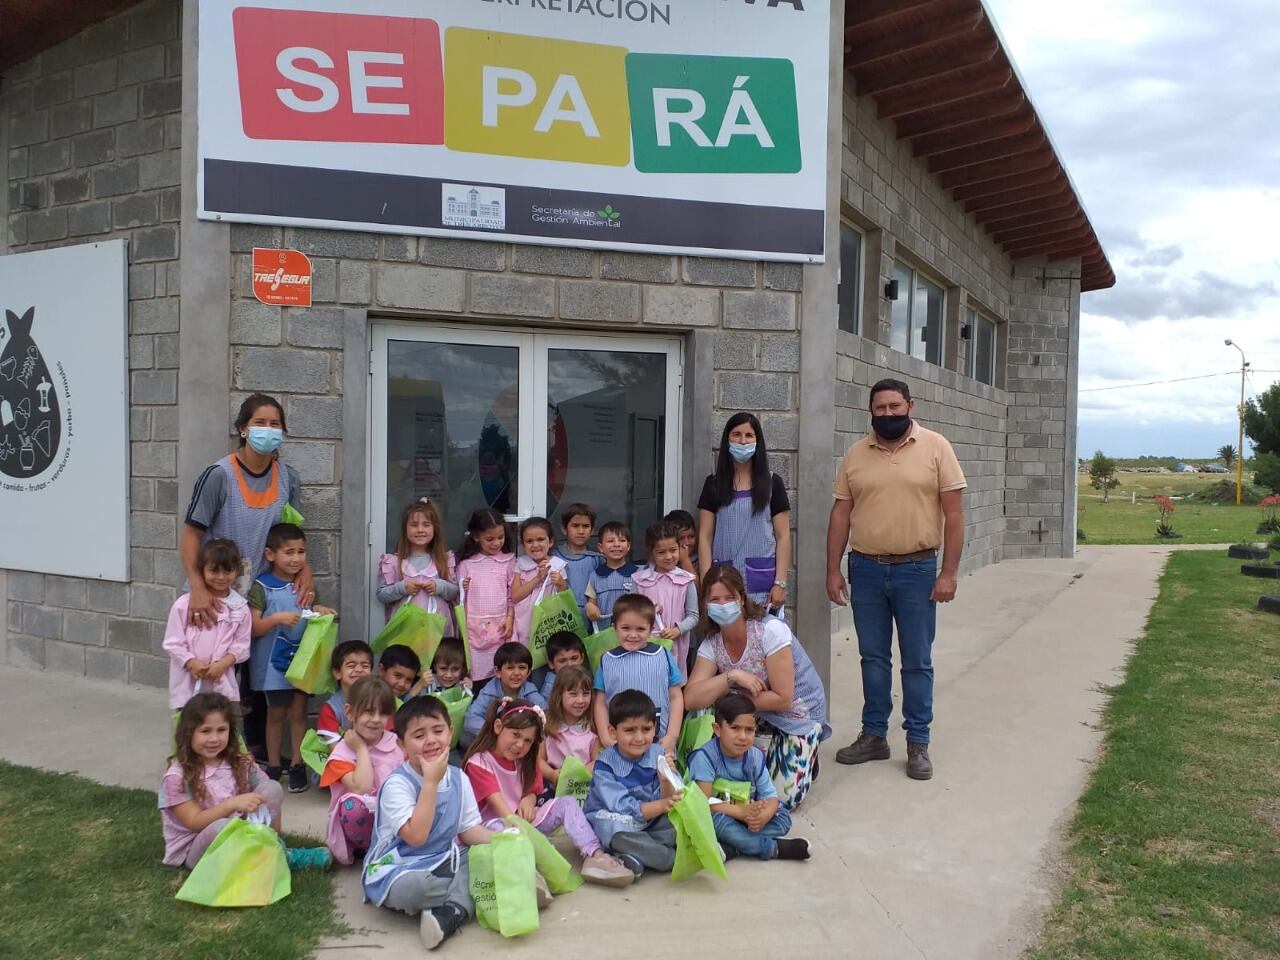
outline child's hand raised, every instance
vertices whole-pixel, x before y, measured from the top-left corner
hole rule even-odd
[[[367,746],[362,738],[356,733],[354,729],[349,729],[342,735],[342,742],[348,746],[352,751],[358,753],[363,746],[367,750]]]
[[[424,755],[419,757],[419,768],[425,781],[437,784],[441,782],[448,767],[448,751],[442,751],[435,756],[429,758]]]
[[[464,677],[460,682],[462,687],[467,691],[471,691],[473,688],[473,680],[469,677]]]

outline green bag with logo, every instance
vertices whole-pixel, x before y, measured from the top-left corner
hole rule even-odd
[[[543,877],[552,893],[556,895],[565,894],[577,889],[584,882],[582,877],[574,873],[569,861],[563,857],[546,836],[539,832],[532,824],[516,815],[509,815],[503,819],[508,828],[518,829],[529,841],[533,848],[536,868]]]
[[[305,733],[300,746],[301,758],[305,765],[318,776],[322,775],[336,740],[332,742],[328,741],[323,734],[314,729],[308,729]]]
[[[589,791],[593,773],[576,757],[571,755],[566,757],[560,769],[555,793],[556,797],[569,796],[574,797],[580,803],[584,802]]]
[[[674,881],[679,881],[704,869],[725,879],[727,875],[714,828],[708,799],[694,782],[685,787],[681,800],[669,811],[669,817],[676,830],[676,853],[671,875]]]
[[[535,874],[536,870],[534,849],[528,838],[517,830],[506,830],[493,834],[489,843],[468,847],[470,891],[475,905],[477,922],[482,927],[498,932],[504,937],[510,938],[536,931],[539,927]]]
[[[291,894],[291,876],[279,838],[268,824],[235,817],[220,831],[176,894],[178,900],[210,907],[238,907],[265,906],[276,902]]]
[[[734,805],[748,805],[751,801],[751,792],[752,784],[745,781],[734,781],[718,778],[712,782],[712,796]]]
[[[389,645],[404,645],[413,650],[424,666],[430,664],[448,623],[442,614],[425,609],[412,602],[405,601],[399,607],[370,643],[376,660]],[[436,606],[433,597],[431,605]]]
[[[332,692],[336,687],[331,668],[332,655],[338,641],[338,628],[333,615],[325,615],[308,621],[302,637],[285,674],[286,679],[297,689],[309,694],[317,695]]]
[[[295,508],[290,503],[286,502],[281,510],[280,522],[291,524],[301,527],[305,524],[305,517]]]
[[[473,694],[459,684],[451,689],[426,695],[435,697],[445,703],[448,710],[452,732],[452,738],[451,747],[457,748],[466,713],[473,701]]]
[[[529,647],[533,662],[533,670],[547,664],[546,645],[551,636],[558,632],[567,631],[585,639],[589,635],[579,607],[571,591],[565,590],[548,594],[536,601],[532,609]]]

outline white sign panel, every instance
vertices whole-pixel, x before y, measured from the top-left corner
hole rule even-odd
[[[0,256],[0,492],[0,568],[126,581],[129,560],[127,338],[127,261],[125,240]]]
[[[820,261],[824,255],[830,0],[387,0],[201,0],[200,13],[199,104],[199,216],[214,219],[779,260]]]

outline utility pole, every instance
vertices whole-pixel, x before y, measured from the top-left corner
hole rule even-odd
[[[1243,446],[1245,399],[1245,380],[1249,364],[1241,347],[1230,339],[1225,339],[1224,344],[1235,348],[1240,352],[1242,361],[1241,372],[1241,390],[1238,411],[1239,428],[1238,433],[1237,458],[1236,505],[1242,505],[1243,469]]]

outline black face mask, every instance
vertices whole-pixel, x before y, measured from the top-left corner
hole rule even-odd
[[[884,415],[871,417],[872,427],[876,434],[884,439],[891,441],[899,440],[909,429],[912,421],[909,415]]]

